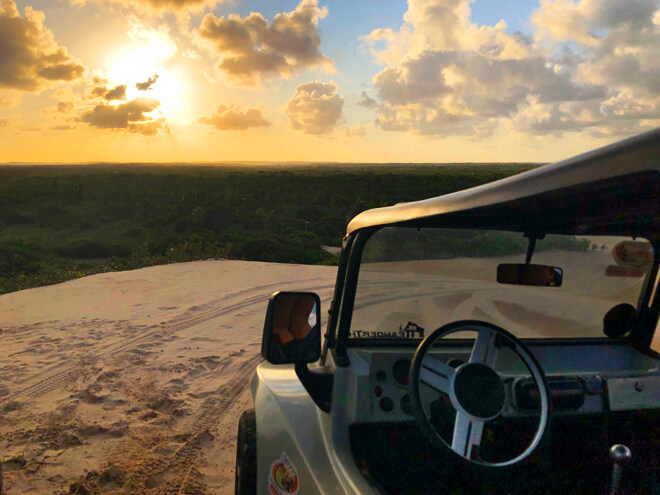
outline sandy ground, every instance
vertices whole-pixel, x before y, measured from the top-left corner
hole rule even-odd
[[[336,268],[233,261],[208,261],[146,268],[141,270],[96,275],[62,284],[0,296],[0,455],[3,461],[7,494],[113,493],[160,494],[233,494],[236,425],[241,412],[251,406],[248,383],[258,362],[263,321],[269,295],[276,290],[311,290],[321,295],[323,311],[327,310],[335,282]]]

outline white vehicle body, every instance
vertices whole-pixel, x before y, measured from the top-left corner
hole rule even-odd
[[[251,385],[256,417],[257,493],[275,495],[287,493],[314,494],[348,494],[383,493],[388,491],[364,457],[357,454],[351,429],[363,426],[414,424],[414,416],[404,404],[408,390],[393,378],[397,361],[413,359],[417,346],[348,339],[360,253],[356,252],[361,232],[374,231],[386,225],[432,225],[448,221],[453,226],[473,218],[477,222],[491,221],[498,227],[512,226],[521,232],[530,224],[552,223],[552,216],[541,208],[520,214],[536,198],[542,202],[559,194],[571,198],[572,191],[588,193],[596,185],[621,178],[621,183],[652,180],[656,192],[660,174],[660,129],[633,139],[569,160],[476,188],[433,199],[372,210],[357,216],[349,225],[344,244],[336,291],[321,359],[311,366],[311,373],[330,377],[331,389],[323,404],[323,394],[314,396],[315,385],[303,384],[297,364],[272,364],[266,361],[258,366]],[[656,426],[660,402],[660,358],[651,348],[659,308],[657,254],[654,267],[647,278],[645,296],[640,303],[650,316],[653,329],[618,339],[550,339],[524,340],[542,368],[550,384],[573,379],[582,389],[579,407],[557,408],[550,421],[575,418],[585,422],[615,414],[649,412]],[[511,353],[500,352],[498,369],[504,384],[506,398],[501,415],[514,421],[528,416],[520,407],[517,388],[521,378]],[[473,346],[458,342],[431,351],[432,358],[446,362],[469,360]],[[291,492],[273,485],[273,467],[283,460],[299,480]],[[653,203],[649,208],[652,217],[646,235],[658,240],[657,223],[658,195],[638,199]],[[606,205],[597,212],[611,225],[621,205],[614,205],[609,212]],[[641,493],[660,493],[660,487],[652,474]],[[362,430],[361,450],[369,450],[368,427]],[[576,224],[587,214],[576,208]],[[373,450],[384,444],[374,439]],[[636,206],[630,211],[622,211],[622,215],[634,214]],[[371,458],[377,459],[380,453],[372,451]],[[554,394],[559,394],[553,385],[549,389]],[[437,493],[444,493],[439,484]]]

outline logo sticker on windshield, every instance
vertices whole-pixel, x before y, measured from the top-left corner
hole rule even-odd
[[[282,453],[281,457],[271,465],[269,472],[269,480],[268,478],[269,492],[273,495],[294,495],[298,493],[299,482],[297,470],[286,454]]]
[[[414,323],[409,321],[405,326],[399,324],[399,329],[395,331],[375,331],[353,330],[350,335],[351,338],[379,338],[402,339],[414,339],[416,338],[423,339],[425,334],[425,329]]]

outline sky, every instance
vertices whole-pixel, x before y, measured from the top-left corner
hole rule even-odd
[[[554,162],[660,126],[660,0],[508,0],[504,2],[457,0],[225,0],[0,0],[0,162],[207,162],[240,161],[383,162]]]

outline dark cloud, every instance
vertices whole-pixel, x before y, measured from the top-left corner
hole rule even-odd
[[[58,102],[57,107],[57,112],[62,113],[68,113],[73,110],[74,106],[75,105],[71,102]]]
[[[220,105],[215,113],[210,116],[200,118],[198,122],[210,125],[220,130],[245,130],[251,128],[268,126],[272,125],[264,119],[261,109],[257,108],[250,108],[243,110],[233,105]]]
[[[167,127],[164,118],[154,119],[146,114],[151,112],[158,108],[160,104],[157,100],[145,98],[138,98],[115,106],[104,104],[96,105],[92,110],[81,115],[78,119],[100,129],[123,129],[129,132],[141,133],[147,135],[154,135],[162,131],[167,132]]]
[[[604,89],[600,86],[574,83],[568,73],[556,73],[543,58],[493,59],[474,52],[443,52],[427,51],[395,68],[386,68],[374,77],[374,81],[382,100],[393,105],[405,105],[422,102],[427,107],[439,110],[438,119],[447,108],[440,105],[446,104],[462,111],[458,112],[444,112],[451,121],[451,115],[460,113],[487,118],[509,116],[531,95],[537,95],[543,102],[584,100],[604,97]],[[455,77],[449,83],[444,76],[448,71]]]
[[[277,14],[271,24],[259,13],[252,13],[246,17],[232,15],[218,18],[212,14],[208,14],[204,17],[196,34],[200,40],[211,46],[220,59],[218,68],[232,80],[241,84],[252,85],[262,80],[291,75],[298,71],[319,66],[333,69],[333,62],[320,52],[320,34],[318,28],[318,21],[327,15],[327,9],[318,7],[317,0],[303,0],[293,11]]]
[[[117,100],[126,100],[126,90],[127,88],[125,84],[117,86],[103,95],[104,99],[108,101]]]
[[[152,136],[160,134],[169,134],[169,128],[166,123],[166,118],[160,118],[155,120],[150,121],[139,124],[130,124],[127,131],[134,133],[139,133],[148,136]]]
[[[86,68],[70,55],[66,48],[58,45],[51,31],[44,27],[45,14],[29,7],[25,7],[25,17],[21,16],[13,0],[0,0],[0,88],[11,88],[24,91],[40,91],[56,81],[71,81],[81,78]]]
[[[367,92],[366,91],[362,91],[361,95],[362,99],[357,104],[366,108],[374,108],[378,106],[378,102],[374,99],[368,96]]]
[[[292,128],[310,134],[324,134],[332,132],[336,125],[342,120],[344,98],[337,94],[337,85],[331,82],[327,83],[315,81],[299,85],[296,89],[294,94],[286,104],[286,112]]]
[[[151,88],[156,82],[158,78],[158,74],[154,74],[152,77],[147,79],[147,81],[139,83],[136,83],[136,88],[141,91],[145,91],[151,89]]]
[[[92,89],[91,94],[91,95],[95,97],[99,97],[103,98],[105,95],[109,90],[104,86],[97,86]]]

